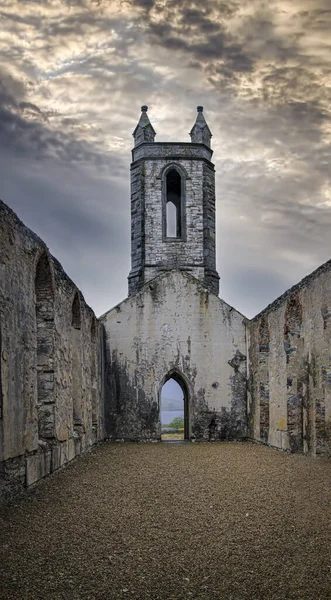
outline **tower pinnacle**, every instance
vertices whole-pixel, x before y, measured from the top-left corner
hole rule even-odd
[[[150,122],[148,115],[147,116],[148,106],[144,104],[141,108],[141,115],[138,123],[133,133],[133,135],[135,142],[135,147],[144,142],[154,142],[154,140],[156,133]]]
[[[198,112],[195,124],[194,125],[190,132],[191,142],[196,143],[202,143],[209,147],[210,145],[212,134],[206,122],[205,118],[203,114],[203,107],[198,105],[197,110]]]

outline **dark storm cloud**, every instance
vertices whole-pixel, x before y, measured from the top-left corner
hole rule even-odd
[[[185,0],[180,3],[170,0],[161,6],[156,2],[143,2],[133,3],[144,10],[142,25],[152,44],[158,44],[170,50],[183,52],[189,56],[191,61],[197,60],[194,64],[200,66],[209,62],[222,60],[225,64],[222,68],[227,69],[227,77],[233,68],[236,71],[250,71],[253,67],[253,63],[242,46],[229,32],[226,26],[228,17],[233,17],[239,6],[235,3],[204,2],[203,4]],[[156,20],[151,14],[152,8],[156,9],[158,19]]]
[[[25,93],[25,89],[23,83],[14,79],[14,78],[4,72],[0,71],[0,106],[16,107],[19,101],[24,97]]]
[[[43,115],[43,113],[39,107],[34,104],[30,102],[23,101],[19,103],[19,107],[22,111],[26,110],[32,112],[32,113],[36,113],[39,115]],[[44,114],[44,118],[46,118],[46,117]]]
[[[271,10],[266,4],[256,3],[256,10],[250,15],[239,17],[240,3],[224,3],[213,0],[202,3],[185,0],[179,3],[174,0],[169,0],[163,4],[156,2],[134,2],[134,6],[140,6],[143,13],[141,20],[143,30],[152,44],[160,46],[174,52],[180,52],[187,56],[189,66],[204,69],[209,76],[209,81],[215,88],[232,85],[232,92],[243,94],[246,100],[255,100],[257,97],[265,103],[280,104],[290,101],[297,92],[311,95],[316,101],[327,96],[330,102],[330,92],[316,72],[311,68],[317,61],[305,51],[304,38],[308,31],[323,33],[331,29],[331,11],[317,9],[293,13],[289,18],[292,28],[285,31],[279,26],[278,18],[282,11],[276,4]],[[240,89],[241,79],[240,74],[250,74],[256,72],[261,75],[262,82],[258,89],[253,79],[245,81],[244,90]],[[241,25],[232,28],[234,15]],[[323,66],[323,56],[319,53],[318,63]],[[320,43],[326,49],[326,39]]]
[[[32,103],[21,99],[25,97],[25,89],[23,84],[0,72],[0,136],[3,147],[13,154],[21,157],[25,155],[40,160],[52,158],[64,163],[88,163],[100,167],[107,166],[119,173],[123,169],[122,161],[115,155],[110,158],[105,152],[101,152],[89,144],[76,138],[67,131],[53,130],[47,126],[47,115],[39,107]],[[38,117],[37,121],[27,118],[30,116]]]
[[[110,160],[105,153],[99,153],[88,144],[60,132],[55,133],[49,130],[41,123],[32,122],[24,119],[24,117],[0,107],[0,134],[1,140],[7,150],[20,157],[26,155],[41,160],[48,158],[52,158],[64,163],[84,163],[93,164],[100,168],[106,165],[110,166],[118,172],[122,169],[122,162],[115,157]]]

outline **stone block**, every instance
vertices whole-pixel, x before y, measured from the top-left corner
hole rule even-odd
[[[56,470],[63,466],[73,458],[72,451],[72,444],[70,445],[69,441],[63,441],[65,442],[60,442],[52,448],[52,471]]]
[[[60,468],[61,464],[61,445],[59,444],[57,445],[52,447],[52,455],[51,468],[52,472],[55,471]]]
[[[73,437],[74,445],[75,456],[77,456],[81,454],[81,441],[79,437],[75,437],[74,439]]]
[[[65,465],[68,461],[68,442],[66,441],[61,443],[61,466]]]
[[[26,483],[27,487],[51,473],[51,451],[47,451],[26,457]]]
[[[55,408],[53,404],[49,405],[50,404],[38,406],[39,433],[42,438],[50,438],[54,437],[55,423]]]
[[[76,454],[75,449],[75,442],[74,438],[70,438],[67,442],[68,450],[68,461],[70,461],[74,459]]]

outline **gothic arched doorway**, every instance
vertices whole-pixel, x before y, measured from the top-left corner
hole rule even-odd
[[[188,390],[187,386],[180,374],[175,371],[168,374],[164,379],[160,387],[159,399],[161,432],[161,441],[182,440],[186,440],[190,439],[189,431]]]

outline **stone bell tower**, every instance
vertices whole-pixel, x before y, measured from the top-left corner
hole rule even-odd
[[[219,277],[216,271],[215,248],[215,171],[211,158],[213,153],[210,147],[210,142],[212,135],[203,115],[203,107],[199,106],[196,121],[190,133],[191,142],[154,142],[155,133],[147,114],[148,106],[141,106],[142,114],[133,134],[135,143],[132,153],[131,176],[131,269],[129,276],[129,295],[135,294],[147,282],[162,272],[177,269],[188,272],[201,281],[213,294],[218,295],[219,287]]]

